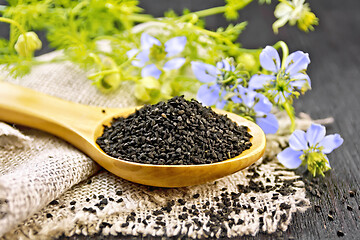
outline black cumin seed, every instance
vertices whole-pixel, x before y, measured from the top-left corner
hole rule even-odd
[[[119,189],[116,193],[117,196],[118,194],[118,196],[122,195],[123,192],[120,190]]]
[[[104,113],[106,113],[105,109],[102,109],[102,113],[106,114]]]
[[[175,97],[166,102],[160,102],[154,105],[147,105],[125,118],[114,118],[110,126],[104,126],[103,135],[96,140],[97,143],[108,155],[125,160],[134,162],[161,165],[185,165],[208,164],[222,161],[237,156],[243,151],[251,147],[250,137],[247,127],[239,126],[226,116],[217,114],[210,107],[203,107],[197,100],[186,101],[183,96]],[[259,174],[252,174],[256,177]],[[220,136],[222,141],[218,141]]]
[[[73,212],[75,210],[75,206],[73,206],[70,208]]]
[[[286,209],[290,209],[291,207],[291,205],[290,204],[282,203],[281,202],[280,207],[281,210]]]
[[[345,235],[343,231],[339,230],[337,232],[337,236],[339,237],[343,237]]]
[[[98,197],[99,199],[103,199],[104,197],[104,195],[99,195]]]
[[[56,200],[51,201],[49,204],[52,205],[58,205],[60,203]]]
[[[122,228],[129,226],[129,223],[127,222],[123,223],[122,222],[121,227],[124,227]]]
[[[70,202],[70,205],[75,205],[76,204],[76,200],[75,202],[74,200]]]
[[[351,191],[353,190],[349,191],[350,198],[351,197],[355,197],[356,194],[355,191]]]
[[[92,180],[90,178],[87,182],[87,184],[91,184],[92,182]]]
[[[194,194],[193,197],[194,198],[196,199],[199,198],[200,194],[196,193],[198,194]]]
[[[48,213],[46,215],[47,218],[52,218],[53,217],[52,214]]]
[[[100,202],[100,204],[107,205],[108,204],[108,200],[105,198],[103,198]]]
[[[88,198],[86,198],[86,202],[89,202],[91,200]]]
[[[347,210],[352,211],[353,211],[353,208],[349,205],[347,205]]]
[[[122,200],[124,199],[120,198],[115,202],[120,203],[124,201]]]
[[[334,221],[334,219],[332,215],[330,214],[328,214],[328,220],[330,221]]]
[[[321,207],[317,205],[316,206],[315,204],[314,209],[317,213],[320,213],[321,211]]]

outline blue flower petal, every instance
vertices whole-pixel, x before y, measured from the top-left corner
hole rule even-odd
[[[294,75],[289,76],[292,78],[290,79],[298,79],[295,81],[290,82],[290,84],[294,87],[301,88],[305,82],[309,82],[308,83],[311,88],[311,81],[308,75],[303,73],[298,73]]]
[[[223,109],[227,102],[228,101],[224,100],[225,94],[226,96],[226,91],[222,91],[221,94],[220,98],[218,100],[215,105],[217,107],[215,108],[222,109]]]
[[[322,139],[323,141],[326,131],[325,127],[319,124],[312,124],[309,128],[306,133],[306,137],[307,141],[311,147],[312,146],[313,146],[320,142]]]
[[[136,49],[132,49],[128,51],[126,52],[128,53],[126,53],[129,59],[135,56],[139,51],[139,50],[135,48]]]
[[[327,167],[331,168],[329,158],[328,160],[327,156],[324,156],[327,161],[325,164]]]
[[[276,77],[271,75],[260,74],[256,74],[252,76],[249,82],[249,89],[259,89],[263,88],[264,85],[268,83],[268,81],[276,79]]]
[[[259,93],[257,93],[256,96],[259,100],[255,105],[253,109],[257,112],[261,112],[268,113],[271,111],[272,107],[272,105],[270,101],[263,95]]]
[[[161,44],[161,42],[157,39],[153,37],[146,33],[143,33],[141,36],[141,40],[140,38],[141,44],[141,48],[144,50],[149,50],[154,44],[160,46]]]
[[[289,144],[292,149],[299,151],[299,150],[303,150],[308,149],[307,141],[306,137],[306,133],[304,131],[300,130],[295,130],[292,134],[289,139]]]
[[[263,130],[265,134],[275,134],[277,131],[279,127],[279,125],[277,119],[274,114],[267,113],[265,118],[263,117],[258,117],[256,118],[256,122],[261,128]]]
[[[285,72],[290,74],[291,75],[298,73],[299,71],[306,70],[309,63],[310,63],[310,59],[308,53],[305,53],[301,51],[296,51],[288,56],[285,63]]]
[[[202,82],[207,83],[211,82],[215,82],[217,78],[216,72],[217,70],[215,66],[208,64],[207,64],[200,62],[193,62],[195,61],[191,62],[191,66],[194,74],[197,79]]]
[[[265,69],[274,73],[277,73],[280,69],[280,58],[278,53],[276,49],[270,46],[266,46],[262,51],[260,54],[260,60],[261,66]]]
[[[277,157],[280,163],[283,164],[286,168],[290,168],[291,169],[297,168],[301,165],[302,161],[301,162],[300,156],[304,153],[301,151],[296,151],[289,147],[290,148],[287,148],[278,154]]]
[[[319,146],[323,147],[323,148],[322,152],[326,154],[327,154],[331,153],[334,149],[338,148],[343,142],[344,141],[339,134],[333,134],[325,137],[320,141]]]
[[[242,99],[237,96],[232,96],[234,97],[231,97],[232,102],[235,103],[241,103],[242,101]]]
[[[230,64],[226,59],[221,60],[223,61],[217,62],[216,67],[221,71],[219,72],[224,72],[222,71],[220,70],[230,71],[234,71],[235,69],[235,67],[231,65]]]
[[[163,69],[165,70],[169,70],[178,69],[182,67],[186,60],[184,59],[186,58],[175,58],[173,59],[172,59],[165,63]]]
[[[210,87],[206,84],[205,84],[201,86],[200,87],[197,93],[197,100],[203,104],[207,106],[211,106],[215,104],[217,101],[219,97],[220,87],[217,85],[210,86]]]
[[[188,39],[184,36],[179,36],[181,37],[176,37],[172,38],[165,43],[165,50],[167,53],[166,57],[171,57],[176,55],[180,53],[184,50],[187,40]]]
[[[157,68],[155,64],[151,64],[146,66],[142,69],[141,74],[141,76],[144,77],[149,77],[149,76],[153,77],[157,79],[159,78],[162,72]]]

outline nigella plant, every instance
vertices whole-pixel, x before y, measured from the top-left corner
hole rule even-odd
[[[199,62],[192,62],[192,69],[197,79],[201,82],[205,83],[199,89],[197,93],[197,99],[204,104],[208,106],[214,106],[218,108],[228,110],[255,122],[263,129],[266,134],[272,134],[276,132],[279,126],[276,117],[270,113],[272,106],[271,102],[263,95],[242,86],[247,84],[243,72],[239,71],[230,61],[228,58],[216,63],[216,66]]]
[[[283,58],[281,63],[280,57],[277,51],[274,47],[270,46],[265,47],[260,54],[260,63],[265,72],[265,73],[253,75],[249,82],[249,87],[264,93],[269,99],[281,109],[285,109],[292,122],[291,129],[293,132],[295,125],[295,114],[292,106],[293,98],[298,96],[311,88],[311,82],[309,77],[306,73],[307,68],[310,61],[308,54],[301,51],[296,51],[288,56],[288,49],[285,43],[279,42],[283,50]]]
[[[205,105],[210,106],[214,105],[221,110],[225,106],[226,102],[225,96],[226,92],[230,92],[234,90],[240,83],[244,83],[243,77],[241,74],[230,61],[229,59],[225,59],[217,63],[216,66],[196,61],[191,62],[192,69],[195,76],[200,82],[205,83],[199,89],[197,93],[197,99]]]
[[[162,73],[162,72],[170,70],[178,69],[183,66],[186,60],[182,57],[174,57],[179,54],[184,50],[187,40],[185,36],[181,36],[172,38],[163,44],[157,39],[153,37],[146,33],[142,33],[140,41],[141,41],[141,49],[133,49],[127,52],[128,58],[133,58],[132,65],[138,67],[142,68],[141,73],[141,77],[153,77],[158,79]]]
[[[339,147],[343,142],[343,140],[339,134],[332,134],[325,137],[326,130],[324,126],[317,124],[312,124],[306,133],[301,130],[295,130],[290,137],[289,142],[289,147],[284,150],[277,155],[278,159],[285,167],[290,168],[297,168],[301,165],[307,165],[309,171],[315,176],[319,173],[319,174],[324,175],[324,172],[330,169],[330,165],[329,160],[325,154],[329,154],[335,149]]]
[[[228,110],[235,113],[254,121],[261,127],[265,134],[272,134],[276,133],[279,127],[278,121],[274,115],[270,112],[272,108],[272,104],[265,96],[250,89],[245,88],[239,85],[234,92],[235,96],[231,97],[231,101],[228,102],[227,109]]]

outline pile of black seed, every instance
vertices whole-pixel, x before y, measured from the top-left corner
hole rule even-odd
[[[207,164],[218,162],[235,157],[251,147],[250,139],[252,136],[247,132],[247,127],[238,125],[224,115],[220,115],[214,112],[211,108],[202,106],[198,101],[194,100],[188,101],[182,96],[171,98],[166,102],[160,102],[154,105],[146,105],[127,117],[114,118],[110,126],[104,126],[104,131],[102,136],[98,138],[96,142],[104,152],[113,157],[129,161],[140,163],[160,165],[184,165]]]

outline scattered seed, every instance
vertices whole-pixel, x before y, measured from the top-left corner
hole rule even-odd
[[[339,230],[337,232],[337,236],[339,237],[343,237],[345,235],[343,231]]]
[[[196,194],[194,194],[193,197],[194,198],[196,199],[200,197],[200,194],[198,193]]]
[[[334,221],[334,219],[332,215],[330,214],[328,214],[328,218],[330,221]]]
[[[49,204],[52,205],[58,205],[60,203],[56,200],[51,201]]]
[[[116,193],[116,195],[120,196],[121,195],[124,193],[120,190],[119,189]]]
[[[76,203],[75,199],[74,201],[73,199],[70,203],[70,205],[75,205]]]
[[[355,197],[356,194],[355,191],[351,191],[353,190],[349,191],[350,198],[351,197]]]
[[[92,182],[92,180],[90,178],[87,182],[87,184],[91,184]]]
[[[46,215],[47,218],[52,218],[53,217],[52,214],[48,213]]]
[[[352,211],[353,211],[353,208],[349,205],[347,205],[347,210]]]
[[[317,213],[320,213],[321,211],[321,207],[317,205],[316,206],[315,204],[314,209]]]

